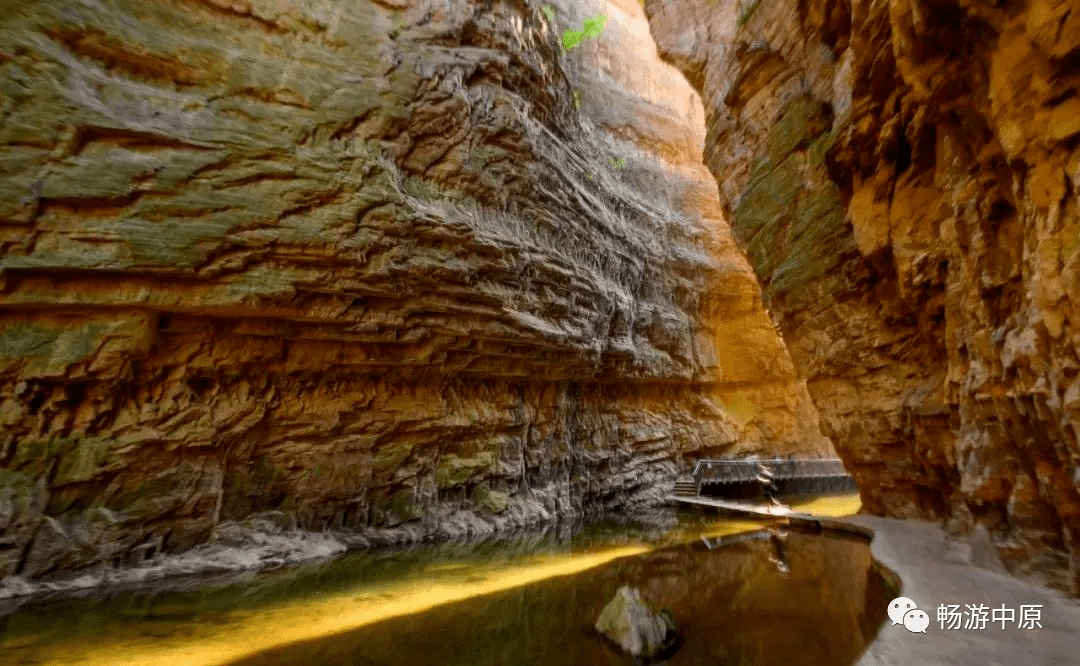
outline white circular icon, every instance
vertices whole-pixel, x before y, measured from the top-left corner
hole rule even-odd
[[[911,600],[905,597],[899,597],[890,602],[888,609],[888,615],[892,621],[892,625],[901,624],[904,622],[904,617],[907,612],[917,608],[916,604]]]
[[[927,613],[918,609],[914,609],[907,612],[902,620],[904,625],[911,633],[926,633],[926,629],[929,624],[929,618]]]

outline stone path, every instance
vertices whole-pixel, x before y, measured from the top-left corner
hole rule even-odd
[[[871,546],[876,559],[900,576],[903,582],[902,593],[930,615],[930,625],[925,634],[914,634],[888,620],[859,662],[860,666],[919,666],[923,665],[1022,666],[1080,664],[1080,604],[1053,590],[1026,583],[1003,573],[992,552],[977,541],[959,542],[947,537],[940,527],[924,522],[889,519],[859,515],[842,520],[875,530]],[[942,604],[959,604],[964,611],[967,604],[984,604],[992,608],[1011,607],[1019,618],[1021,605],[1041,604],[1041,629],[1019,629],[1013,621],[1003,631],[1000,624],[991,623],[986,630],[943,630],[937,620],[937,607]]]

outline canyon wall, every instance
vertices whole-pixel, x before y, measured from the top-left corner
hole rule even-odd
[[[656,54],[638,4],[565,6],[550,17],[528,2],[269,0],[29,0],[0,14],[0,575],[42,576],[79,567],[139,562],[201,543],[249,518],[287,528],[351,530],[372,542],[479,532],[654,501],[668,491],[678,469],[697,456],[761,452],[830,455],[808,395],[763,304],[755,277],[724,221],[712,178],[700,163],[704,114],[695,92]],[[611,13],[606,33],[564,54],[558,24],[596,9]]]
[[[959,533],[979,522],[987,526],[1012,571],[1080,594],[1080,373],[1078,314],[1080,275],[1080,3],[1060,0],[993,2],[946,0],[649,0],[646,10],[663,57],[679,67],[703,96],[709,129],[704,159],[719,183],[722,204],[761,281],[800,372],[804,373],[824,428],[860,485],[865,509],[883,515],[945,519]]]

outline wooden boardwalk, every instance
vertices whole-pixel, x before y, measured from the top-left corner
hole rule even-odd
[[[869,540],[873,535],[873,531],[842,519],[838,519],[825,515],[815,515],[810,513],[795,511],[787,507],[726,500],[717,498],[701,497],[688,497],[672,495],[668,497],[668,501],[696,507],[706,507],[740,515],[748,518],[766,521],[773,525],[783,525],[818,532],[826,530],[833,532],[845,533]],[[706,541],[706,545],[713,548],[720,544]],[[735,539],[740,535],[730,535],[721,539]]]
[[[689,496],[672,495],[667,497],[667,501],[697,506],[707,507],[744,515],[767,518],[785,517],[794,514],[807,516],[810,514],[798,514],[787,507],[782,505],[755,503],[718,498],[697,496],[693,497]]]

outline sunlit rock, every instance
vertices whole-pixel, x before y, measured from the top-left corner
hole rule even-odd
[[[630,655],[650,659],[673,645],[676,638],[676,626],[669,613],[662,611],[653,611],[642,598],[638,589],[628,586],[622,586],[601,613],[595,624],[595,629]]]
[[[885,516],[943,518],[954,531],[986,524],[1012,571],[1080,593],[1079,377],[1080,151],[1077,147],[1080,19],[1075,2],[1056,0],[1016,3],[880,1],[650,0],[645,3],[655,40],[665,57],[680,68],[703,96],[709,130],[704,159],[720,186],[722,205],[749,255],[828,433],[859,485],[865,509]]]

